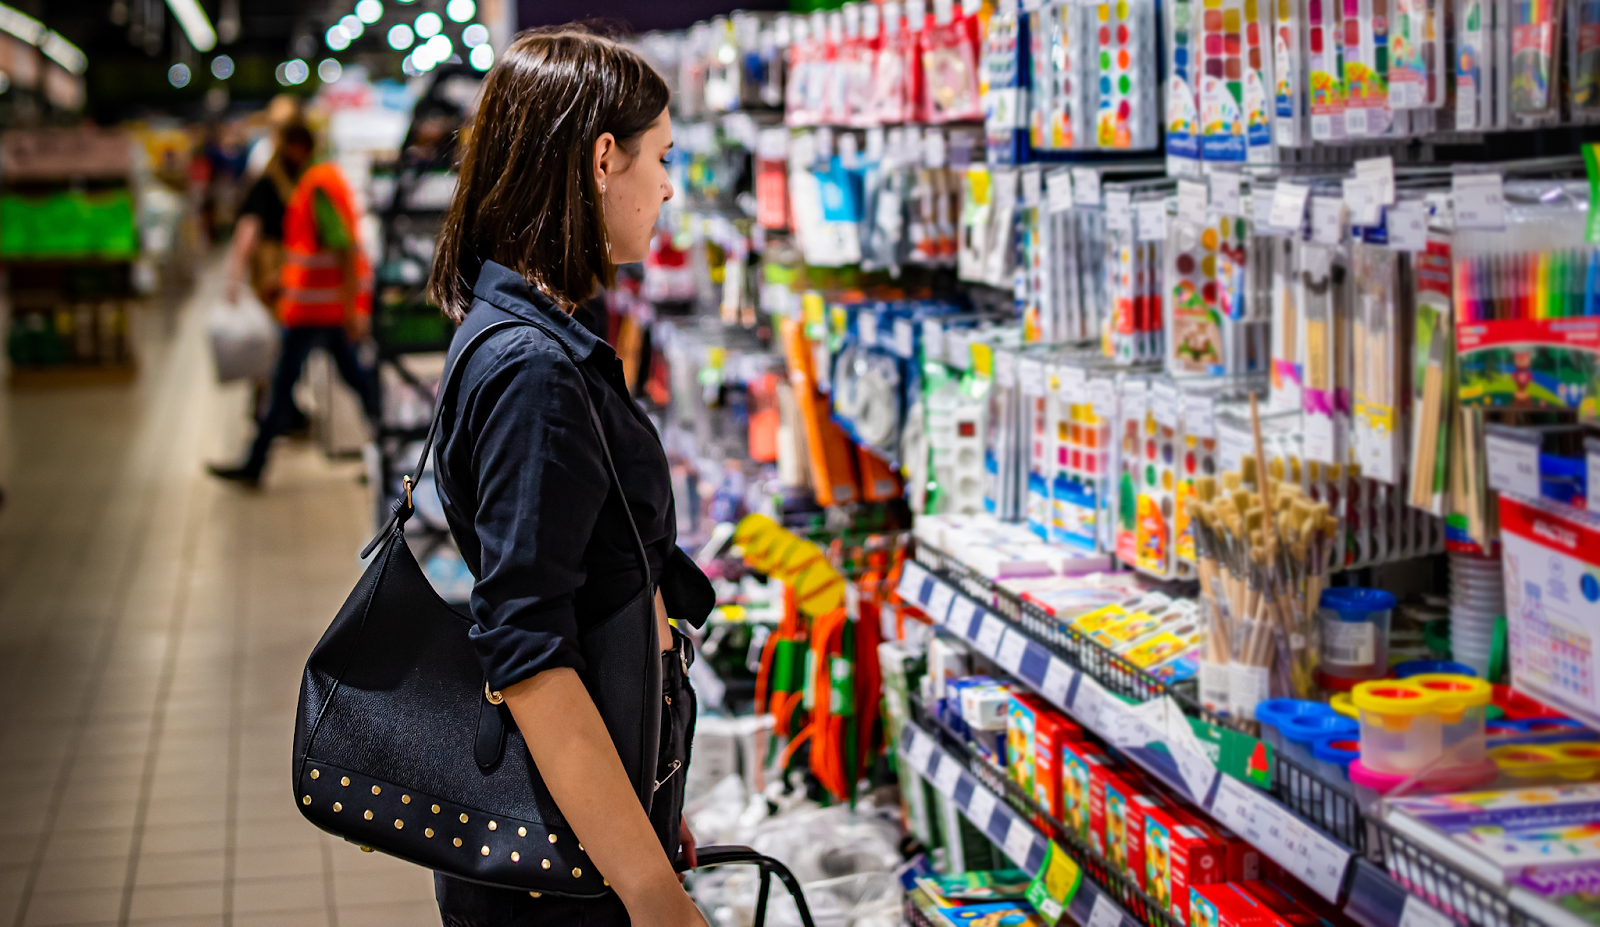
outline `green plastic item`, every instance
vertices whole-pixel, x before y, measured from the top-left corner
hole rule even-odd
[[[1451,654],[1448,619],[1427,622],[1424,626],[1424,642],[1428,649],[1437,659],[1449,659]]]
[[[84,258],[125,259],[137,256],[139,248],[131,192],[124,190],[105,192],[86,192],[69,190],[43,196],[8,194],[0,197],[0,256],[12,259]]]
[[[1487,677],[1489,681],[1494,682],[1500,680],[1506,668],[1507,635],[1508,631],[1507,620],[1505,616],[1498,616],[1495,620],[1494,632],[1492,638]]]

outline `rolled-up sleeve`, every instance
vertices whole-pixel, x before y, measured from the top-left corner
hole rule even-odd
[[[585,581],[584,554],[609,488],[601,449],[590,420],[582,376],[569,358],[552,344],[525,352],[486,378],[471,413],[478,423],[473,451],[478,500],[475,528],[480,547],[480,574],[469,602],[475,625],[469,632],[491,688],[498,690],[557,666],[582,670],[573,595]]]

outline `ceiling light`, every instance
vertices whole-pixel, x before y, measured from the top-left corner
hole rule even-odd
[[[404,23],[397,23],[389,29],[387,35],[387,40],[390,47],[396,50],[403,50],[410,47],[414,41],[414,37],[412,29]]]
[[[426,44],[430,56],[436,64],[444,62],[450,58],[453,50],[451,41],[445,36],[441,34],[431,37]]]
[[[462,37],[463,44],[471,49],[488,42],[490,37],[487,27],[479,23],[475,23],[468,26],[463,30]]]
[[[87,67],[87,58],[79,48],[56,32],[46,32],[40,43],[41,52],[46,56],[71,73],[80,75]]]
[[[430,11],[420,14],[415,21],[415,30],[417,35],[423,38],[429,38],[440,33],[443,26],[443,21],[437,13]]]
[[[219,55],[211,61],[210,69],[213,76],[220,80],[226,80],[234,74],[235,66],[233,60],[227,55]]]
[[[286,62],[281,65],[280,83],[287,85],[298,85],[305,82],[309,76],[309,68],[304,60],[297,58]]]
[[[413,60],[413,56],[408,54],[402,61],[401,66],[402,72],[408,76],[416,76],[422,73],[416,66]]]
[[[446,5],[446,14],[453,22],[462,23],[468,21],[473,17],[476,11],[474,0],[450,0]]]
[[[359,0],[354,9],[355,14],[363,23],[372,24],[377,22],[383,18],[383,5],[381,0]]]
[[[342,66],[338,60],[331,58],[327,58],[318,63],[317,74],[320,81],[325,84],[337,82],[342,74]]]
[[[169,81],[175,88],[181,88],[185,87],[190,83],[191,77],[191,73],[189,67],[185,64],[180,62],[172,65],[169,69],[167,75]]]
[[[477,70],[486,71],[492,66],[494,59],[493,48],[485,42],[472,48],[469,57],[470,64]]]
[[[357,16],[351,15],[346,15],[339,20],[339,24],[348,38],[353,41],[361,36],[364,31],[364,27],[363,23]]]
[[[204,10],[197,0],[166,0],[168,6],[173,12],[190,44],[199,52],[208,52],[215,47],[217,36]]]
[[[409,58],[414,66],[420,73],[431,69],[436,63],[432,57],[431,50],[425,43],[414,48]]]
[[[0,3],[0,28],[30,44],[39,45],[47,31],[41,22],[9,6]]]
[[[328,48],[337,52],[345,49],[350,45],[350,40],[341,25],[337,23],[329,27],[325,35],[325,40]]]

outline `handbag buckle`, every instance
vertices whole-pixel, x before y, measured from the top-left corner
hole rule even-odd
[[[495,690],[491,690],[487,682],[484,682],[484,693],[487,701],[491,704],[498,706],[504,702],[504,697],[501,691]]]
[[[406,508],[409,510],[413,509],[412,494],[413,483],[410,475],[404,475],[403,482]]]

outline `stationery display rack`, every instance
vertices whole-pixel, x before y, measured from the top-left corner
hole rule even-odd
[[[403,477],[414,468],[419,445],[425,439],[435,402],[442,355],[448,350],[455,327],[426,297],[426,283],[431,270],[435,238],[455,188],[455,138],[470,118],[470,103],[479,77],[464,69],[441,69],[417,104],[397,162],[375,169],[369,195],[380,220],[380,249],[375,274],[373,324],[382,420],[376,425],[375,520],[381,523],[405,490]],[[419,561],[427,568],[430,558],[454,544],[441,516],[424,502],[407,529]],[[432,494],[431,470],[423,476],[420,491]]]
[[[1141,709],[1161,705],[1171,723],[1188,728],[1191,719],[1245,734],[1242,723],[1203,710],[1186,686],[1163,683],[942,551],[919,541],[897,587],[901,598],[927,613],[934,623],[966,641],[1007,677],[1020,682],[1112,745],[1146,773],[1242,837],[1367,927],[1444,927],[1452,923],[1483,927],[1542,927],[1544,921],[1512,904],[1505,892],[1363,812],[1353,796],[1280,753],[1272,757],[1269,787],[1259,788],[1218,769],[1188,741]],[[988,770],[980,757],[976,779],[986,781],[1035,820],[1042,819],[999,770]],[[917,722],[943,734],[923,734],[970,753],[952,731],[945,730],[913,701],[912,713]],[[1140,892],[1130,895],[1113,880],[1100,880],[1133,910],[1139,910]],[[1092,876],[1097,862],[1090,856],[1083,869]]]

